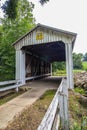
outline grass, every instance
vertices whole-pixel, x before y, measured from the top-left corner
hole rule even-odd
[[[83,61],[82,63],[83,67],[83,69],[87,71],[87,61]]]
[[[58,70],[55,72],[53,72],[53,76],[65,76],[66,74],[66,70]]]
[[[55,72],[53,72],[53,76],[66,76],[66,70],[58,70]],[[74,74],[81,72],[85,71],[84,70],[80,70],[79,68],[79,70],[75,69],[73,71]]]
[[[83,61],[82,63],[83,67],[83,69],[74,69],[73,72],[75,74],[80,72],[87,71],[87,61]],[[55,70],[57,71],[53,72],[53,76],[66,76],[66,70]]]
[[[71,130],[87,130],[87,107],[84,107],[81,103],[80,105],[79,98],[80,98],[75,92],[71,91],[69,91],[69,104],[70,118]]]
[[[40,100],[44,100],[46,96],[47,99],[48,98],[53,97],[56,91],[57,90],[47,90],[40,98]]]
[[[7,102],[20,95],[24,93],[23,91],[19,91],[18,93],[16,92],[10,94],[0,99],[0,105],[1,105]]]
[[[85,71],[80,69],[78,71],[78,69],[74,69],[73,72],[74,74],[79,73]]]
[[[85,94],[86,94],[85,90],[83,88],[79,88],[77,87],[73,90],[76,90],[74,91],[84,95]]]

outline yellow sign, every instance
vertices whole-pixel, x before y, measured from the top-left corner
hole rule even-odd
[[[44,37],[42,32],[37,32],[36,35],[36,40],[42,40]]]

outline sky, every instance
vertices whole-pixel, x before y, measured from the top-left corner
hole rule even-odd
[[[87,35],[87,0],[82,0],[84,1],[80,0],[51,0],[46,4],[43,6],[41,6],[39,2],[37,1],[39,0],[28,0],[31,1],[35,4],[35,8],[33,12],[34,14],[35,19],[36,17],[36,22],[39,23],[54,27],[65,30],[77,33],[77,37],[74,48],[74,52],[79,53],[86,53],[87,51],[87,37],[86,39]]]
[[[50,26],[61,29],[77,33],[77,37],[74,48],[74,52],[79,53],[83,53],[83,54],[87,52],[87,32],[86,34],[87,30],[87,0],[82,0],[84,1],[80,0],[51,0],[46,4],[43,6],[41,6],[40,2],[39,4],[39,0],[29,0],[29,1],[34,3],[35,5],[35,7],[33,13],[36,20],[36,23],[46,24],[44,25]],[[0,15],[2,15],[2,12],[0,12]]]

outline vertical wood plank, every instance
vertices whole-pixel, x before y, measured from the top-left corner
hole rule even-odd
[[[69,130],[69,124],[68,111],[68,90],[65,78],[63,81],[63,87],[61,88],[63,88],[61,92],[60,90],[59,97],[59,102],[60,114],[61,122],[63,130]]]
[[[22,52],[22,50],[17,50],[16,53],[16,80],[20,80],[22,84],[25,84],[25,52]]]

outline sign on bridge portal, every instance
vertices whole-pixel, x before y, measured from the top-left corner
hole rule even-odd
[[[42,40],[44,37],[43,32],[37,32],[36,35],[36,40]]]

